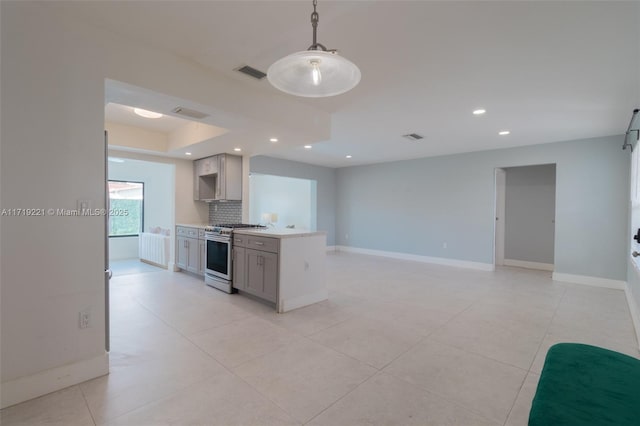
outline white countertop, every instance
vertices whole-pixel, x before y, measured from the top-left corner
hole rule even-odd
[[[210,225],[205,223],[193,224],[177,223],[176,226],[189,227],[194,228],[203,229],[208,226],[212,226]]]
[[[279,238],[306,237],[321,235],[326,235],[326,231],[312,231],[296,229],[290,229],[286,228],[282,229],[270,228],[265,229],[242,229],[234,230],[235,234],[251,235],[268,237]]]

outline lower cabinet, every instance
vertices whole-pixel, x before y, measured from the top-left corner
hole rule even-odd
[[[206,241],[204,240],[198,240],[199,252],[199,259],[198,274],[204,276],[205,272],[206,264],[205,249],[206,245]]]
[[[246,277],[245,273],[246,257],[246,249],[242,247],[236,247],[234,246],[232,250],[232,267],[233,287],[240,290],[246,290]]]
[[[199,230],[196,228],[176,226],[176,266],[181,269],[200,275],[204,275],[204,269],[206,264],[205,257],[205,240],[199,238]]]
[[[277,299],[278,259],[278,254],[250,249],[246,249],[246,254],[245,258],[246,262],[246,285],[245,290],[250,293],[275,303]]]
[[[186,240],[187,242],[187,238],[183,237],[177,237],[176,242],[176,266],[182,269],[186,269],[188,260],[188,250]]]
[[[234,288],[244,291],[255,296],[275,303],[277,302],[278,280],[278,269],[279,255],[277,253],[238,246],[233,247],[233,284]]]

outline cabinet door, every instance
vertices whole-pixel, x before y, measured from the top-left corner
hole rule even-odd
[[[232,253],[232,279],[233,287],[241,290],[245,290],[246,286],[246,277],[245,273],[246,261],[245,257],[246,255],[246,249],[241,247],[234,247]]]
[[[226,199],[226,165],[225,167],[226,156],[225,154],[221,154],[217,156],[217,160],[218,174],[216,182],[216,190],[215,199],[222,199],[222,200]]]
[[[188,253],[187,254],[187,264],[186,269],[191,272],[198,273],[199,269],[199,250],[198,239],[186,238],[187,248]]]
[[[205,159],[206,161],[206,173],[204,174],[215,174],[219,173],[218,158],[217,154],[216,156],[212,156]]]
[[[245,262],[245,286],[244,290],[257,296],[262,297],[263,270],[261,266],[261,252],[256,250],[246,249]]]
[[[205,272],[206,261],[205,254],[206,241],[204,240],[200,240],[199,238],[198,243],[199,251],[199,255],[198,274],[204,276]]]
[[[267,252],[262,252],[261,255],[263,257],[262,261],[263,273],[263,298],[275,303],[277,300],[278,278],[278,254]]]
[[[188,250],[187,247],[187,238],[183,237],[177,237],[176,257],[177,255],[176,264],[180,269],[187,269]]]
[[[258,297],[268,300],[276,303],[277,288],[278,254],[266,252],[250,249],[246,249],[246,254],[245,258],[246,262],[245,268],[246,274],[246,286],[244,290]]]
[[[201,160],[197,160],[193,162],[193,171],[194,169],[193,178],[194,191],[193,194],[194,200],[199,200],[199,179],[200,167]]]

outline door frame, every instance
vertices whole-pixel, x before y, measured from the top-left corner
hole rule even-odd
[[[494,173],[494,233],[493,252],[494,266],[500,266],[504,265],[505,241],[505,222],[506,200],[506,171],[502,168],[495,168]]]

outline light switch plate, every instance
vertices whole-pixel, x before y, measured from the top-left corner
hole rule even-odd
[[[90,200],[84,199],[78,199],[77,202],[77,209],[80,211],[85,211],[90,209],[91,208],[91,204]]]

